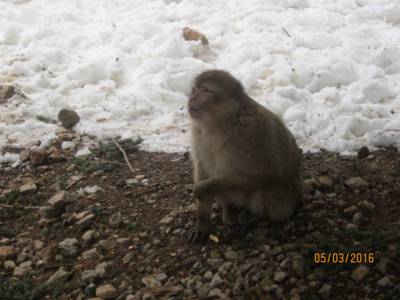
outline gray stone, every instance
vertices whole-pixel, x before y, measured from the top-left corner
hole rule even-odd
[[[235,251],[231,250],[228,250],[224,252],[224,255],[225,259],[230,260],[237,260],[239,258],[239,254]]]
[[[351,277],[353,280],[357,281],[361,281],[368,275],[370,271],[368,266],[364,265],[360,265],[352,272]]]
[[[331,285],[327,284],[323,284],[323,286],[319,289],[318,293],[324,296],[330,296],[331,294],[331,289],[332,289]]]
[[[80,120],[80,118],[78,114],[74,111],[69,109],[64,109],[61,109],[58,114],[58,119],[62,124],[65,128],[70,129],[76,125]]]
[[[280,283],[280,282],[284,281],[287,276],[287,273],[282,271],[279,271],[275,272],[273,280],[276,282]]]
[[[218,273],[216,273],[213,277],[210,283],[210,287],[212,288],[217,287],[223,284],[223,280],[222,279]]]
[[[106,285],[102,285],[96,288],[96,296],[105,299],[112,299],[118,296],[118,295],[117,291],[113,285],[109,284],[104,284]]]
[[[391,286],[392,284],[392,283],[389,277],[387,276],[382,277],[380,280],[378,280],[377,284],[382,287],[384,287]]]
[[[108,225],[109,224],[111,228],[117,228],[121,226],[122,224],[122,217],[121,212],[117,212],[110,216],[110,217],[108,221]]]
[[[68,278],[70,275],[71,274],[67,272],[62,268],[61,268],[53,274],[46,282],[46,285],[60,284],[66,282]]]
[[[353,189],[356,189],[362,191],[367,190],[369,186],[369,184],[367,181],[360,177],[354,177],[345,181],[345,185]]]
[[[16,265],[14,261],[10,260],[6,260],[4,263],[4,269],[7,271],[13,271],[15,269]]]
[[[76,245],[78,242],[79,241],[75,238],[68,238],[59,243],[59,247],[60,253],[64,256],[71,257],[77,254],[78,249],[77,249]]]
[[[37,187],[34,181],[30,181],[20,186],[19,191],[20,193],[25,194],[32,193],[36,191],[37,189]]]
[[[382,257],[376,265],[376,267],[382,274],[386,274],[387,265],[389,264],[390,260],[388,257]]]

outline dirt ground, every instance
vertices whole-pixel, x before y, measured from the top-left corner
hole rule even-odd
[[[400,299],[400,153],[394,149],[382,149],[361,158],[325,152],[304,155],[305,203],[294,219],[284,224],[272,224],[266,221],[246,232],[222,224],[220,208],[216,205],[213,219],[214,231],[205,245],[190,245],[186,237],[195,222],[194,198],[191,192],[192,177],[191,164],[187,154],[134,152],[128,155],[135,172],[130,171],[123,158],[109,161],[103,156],[92,155],[78,159],[68,152],[60,161],[33,167],[28,162],[17,168],[3,166],[0,170],[0,299],[91,299],[186,299]],[[49,207],[48,200],[60,191],[66,191],[63,195],[67,201],[59,207]],[[20,186],[33,182],[35,186],[25,191]],[[57,279],[48,279],[58,271]]]

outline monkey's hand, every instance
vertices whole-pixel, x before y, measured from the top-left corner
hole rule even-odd
[[[193,190],[193,192],[196,198],[200,199],[204,199],[211,191],[210,190],[210,185],[208,180],[204,180],[194,185]]]
[[[201,244],[205,243],[208,239],[210,231],[208,230],[200,230],[199,228],[195,228],[189,232],[188,237],[189,242],[193,244],[199,243]]]

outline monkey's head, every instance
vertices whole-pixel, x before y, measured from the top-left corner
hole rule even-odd
[[[240,106],[240,102],[244,99],[244,91],[240,82],[227,72],[222,70],[210,70],[202,73],[195,78],[193,88],[189,98],[188,109],[190,115],[192,119],[217,121],[226,119],[236,114]]]

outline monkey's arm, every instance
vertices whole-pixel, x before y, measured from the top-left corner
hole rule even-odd
[[[259,177],[245,176],[241,176],[238,174],[230,174],[228,175],[223,174],[201,181],[194,185],[194,193],[197,198],[202,199],[206,196],[212,194],[216,194],[228,190],[246,190],[251,191],[256,189],[262,187],[264,183],[260,181]]]

